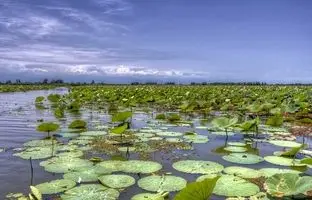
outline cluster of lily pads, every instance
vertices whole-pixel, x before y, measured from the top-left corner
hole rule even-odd
[[[199,86],[92,86],[88,87],[73,87],[68,95],[60,95],[52,94],[47,97],[37,97],[35,104],[45,107],[49,105],[57,119],[61,121],[65,119],[66,113],[78,113],[84,110],[101,110],[110,115],[110,121],[104,124],[100,123],[88,130],[88,124],[82,119],[71,121],[68,131],[54,134],[59,128],[58,123],[44,122],[38,126],[36,130],[48,133],[48,138],[26,142],[23,148],[15,149],[14,155],[23,159],[40,160],[40,164],[46,172],[62,174],[63,178],[31,186],[31,193],[27,196],[20,194],[8,194],[7,199],[32,200],[39,200],[48,195],[57,196],[64,200],[85,199],[91,200],[96,199],[111,200],[118,199],[122,191],[136,186],[146,191],[128,198],[132,200],[164,200],[172,197],[176,200],[207,200],[211,194],[222,196],[230,200],[284,198],[298,197],[308,198],[312,197],[312,177],[305,173],[312,167],[312,152],[304,138],[312,136],[312,133],[305,133],[302,142],[290,131],[293,126],[302,127],[310,126],[312,98],[311,89],[302,87],[290,87],[278,86],[274,87],[216,86],[199,87]],[[225,141],[224,146],[215,150],[216,153],[222,153],[222,161],[226,163],[226,167],[214,161],[188,158],[191,152],[196,152],[196,147],[208,145],[213,137],[222,137]],[[172,164],[173,171],[165,171],[162,164],[151,160],[155,152],[166,154],[180,154]],[[134,115],[139,110],[152,116],[144,127],[134,128],[132,124],[134,120],[141,120]],[[270,146],[274,145],[279,150],[270,155],[263,156],[254,146],[258,143]],[[183,177],[173,175],[182,173],[196,175],[196,181],[191,183]],[[143,159],[129,159],[129,153],[149,155]],[[128,158],[121,160],[108,159],[125,153]],[[90,152],[103,153],[101,157],[88,157]],[[233,141],[231,138],[242,134],[243,139]],[[257,169],[262,164],[275,166]],[[199,119],[199,124],[193,122],[194,118]],[[181,127],[188,130],[181,132]]]

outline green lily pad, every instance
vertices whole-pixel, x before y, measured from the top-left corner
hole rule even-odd
[[[122,171],[126,173],[139,173],[146,174],[153,173],[160,170],[162,167],[162,165],[156,162],[152,161],[134,160],[130,160],[128,161],[124,161],[122,165]]]
[[[103,136],[109,134],[105,131],[88,131],[80,133],[81,136]]]
[[[183,137],[186,142],[199,143],[197,144],[202,143],[207,143],[209,141],[208,136],[202,135],[187,135],[183,136]]]
[[[260,190],[258,186],[242,178],[236,176],[230,175],[222,175],[218,180],[214,189],[213,193],[214,193],[221,196],[231,196],[229,197],[236,196],[243,197],[250,196],[254,195],[260,192]]]
[[[114,160],[109,160],[101,162],[96,165],[99,169],[114,172],[122,171],[123,169],[123,162],[124,162],[126,161]]]
[[[45,163],[44,165],[44,169],[49,172],[56,173],[66,173],[77,170],[78,169],[84,167],[92,167],[93,165],[94,164],[90,161],[82,159],[77,158],[65,157],[64,158],[66,159],[63,159],[57,160],[51,163]]]
[[[36,159],[43,159],[51,157],[56,153],[55,149],[53,149],[54,151],[52,152],[52,147],[30,147],[21,152],[13,154],[13,156],[15,156],[19,157],[23,159],[31,159],[29,158]]]
[[[227,144],[230,146],[238,146],[242,147],[246,146],[246,144],[241,142],[228,142]]]
[[[240,153],[248,151],[247,150],[247,148],[239,146],[228,146],[223,149],[230,152]]]
[[[58,135],[60,135],[65,138],[72,138],[77,137],[80,135],[76,133],[61,133]]]
[[[138,137],[150,138],[155,136],[155,134],[151,133],[135,133],[134,135]]]
[[[184,133],[176,132],[162,131],[163,132],[159,132],[155,133],[159,136],[162,136],[167,137],[165,136],[170,137],[176,137],[184,135],[182,134]]]
[[[115,174],[111,175],[106,175],[99,177],[99,179],[102,184],[111,188],[124,188],[129,187],[135,184],[135,182],[136,182],[134,178],[128,175],[120,175]]]
[[[168,142],[175,143],[181,142],[185,141],[181,138],[171,137],[173,138],[166,138],[166,141]]]
[[[206,179],[212,179],[217,177],[219,175],[217,174],[207,174],[199,176],[196,180],[196,182],[198,182],[202,181]]]
[[[76,182],[94,182],[98,180],[98,177],[104,174],[110,174],[110,171],[101,170],[94,166],[95,167],[88,167],[78,168],[76,171],[67,173],[63,175],[63,178],[66,179],[72,180]]]
[[[163,196],[159,194],[149,193],[143,193],[135,195],[130,199],[133,200],[165,200]]]
[[[227,161],[229,162],[241,164],[255,164],[263,161],[263,158],[259,156],[253,154],[243,153],[231,153],[231,154],[223,156],[222,158]]]
[[[231,167],[227,167],[223,170],[226,174],[233,175],[243,178],[258,178],[264,175],[263,174],[261,171],[249,168],[236,166],[229,166]]]
[[[292,141],[276,140],[270,140],[269,143],[270,143],[277,146],[286,147],[291,147],[289,148],[296,147],[300,147],[301,145],[302,144]]]
[[[32,140],[27,142],[23,144],[26,147],[43,147],[52,146],[52,140],[50,139],[44,139],[42,140]],[[57,142],[56,140],[53,140],[53,143],[54,145],[58,143]]]
[[[272,176],[267,179],[264,185],[264,187],[267,191],[267,192],[273,196],[278,197],[282,197],[300,194],[304,194],[307,192],[312,190],[312,177],[308,176],[301,177],[297,174],[289,173],[286,173],[282,174],[276,174]]]
[[[39,184],[35,186],[42,194],[54,194],[58,193],[63,192],[72,188],[77,184],[74,181],[65,179],[58,179],[60,180],[55,180],[48,182]]]
[[[82,185],[71,189],[65,192],[61,197],[62,200],[117,200],[119,196],[119,192],[117,190],[105,187],[105,186],[98,184],[85,184],[87,185]]]
[[[218,173],[222,171],[224,167],[221,165],[215,162],[208,161],[192,160],[183,160],[181,161],[180,161],[173,163],[172,167],[177,170],[182,172],[194,174],[214,174]]]
[[[287,166],[307,166],[304,164],[300,164],[298,160],[296,160],[289,158],[282,157],[276,156],[266,156],[265,155],[264,160],[268,162],[276,165]]]
[[[169,192],[174,191],[178,191],[186,187],[187,181],[184,179],[180,177],[168,175],[158,176],[159,175],[154,175],[152,176],[148,176],[143,178],[138,181],[138,186],[143,189],[145,190],[154,192],[163,191]]]
[[[63,157],[79,157],[83,156],[83,152],[79,150],[71,150],[73,151],[59,153],[54,156]]]
[[[258,171],[262,172],[265,177],[270,177],[276,174],[290,173],[299,174],[303,172],[301,172],[296,170],[288,169],[272,168],[263,168]]]

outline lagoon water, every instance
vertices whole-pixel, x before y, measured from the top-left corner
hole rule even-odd
[[[0,147],[6,150],[0,153],[0,199],[5,199],[5,195],[11,192],[15,193],[20,192],[27,194],[31,183],[30,162],[17,157],[12,156],[14,148],[22,147],[25,142],[36,139],[44,138],[44,134],[40,133],[36,131],[37,120],[42,119],[46,121],[56,120],[49,109],[41,110],[36,109],[34,101],[37,96],[46,96],[51,93],[67,93],[66,89],[57,89],[59,90],[36,91],[9,93],[4,93],[0,94]],[[287,168],[271,164],[264,161],[258,164],[250,165],[241,165],[225,161],[221,157],[226,154],[217,150],[224,146],[225,140],[225,136],[215,135],[211,134],[206,130],[195,129],[197,133],[208,135],[210,141],[205,144],[194,144],[194,150],[187,152],[171,152],[167,155],[162,153],[153,153],[150,158],[162,164],[164,172],[172,172],[172,174],[183,177],[189,181],[195,181],[199,175],[191,175],[179,172],[173,169],[171,165],[173,160],[188,159],[215,161],[225,166],[241,166],[259,169],[264,167]],[[38,166],[41,160],[33,160],[33,166],[34,170],[33,183],[34,185],[55,179],[62,178],[62,174],[54,174],[44,171],[43,167]],[[84,110],[81,117],[89,121],[89,128],[92,130],[94,122],[104,124],[109,120],[109,116],[105,113],[93,112]],[[284,149],[267,143],[254,143],[249,150],[257,153],[261,156],[272,155],[274,151],[279,151]],[[153,117],[149,114],[138,113],[133,118],[133,128],[140,128],[146,126],[146,120]],[[145,192],[135,185],[128,188],[122,192],[119,199],[124,200],[129,200],[135,194]],[[169,130],[182,132],[195,130],[190,127],[171,127]],[[229,141],[243,141],[244,135],[237,134],[233,136],[229,136]],[[86,156],[100,156],[106,157],[98,153],[88,152]],[[65,129],[68,123],[66,120],[59,123]],[[138,159],[137,154],[130,154],[130,159]],[[306,139],[306,141],[312,148],[312,139]],[[213,196],[212,199],[226,199],[223,197]],[[305,172],[308,175],[312,175],[312,169]],[[194,119],[195,126],[199,125],[199,121]],[[78,117],[76,116],[68,116],[68,119]],[[138,179],[138,174],[131,175]]]

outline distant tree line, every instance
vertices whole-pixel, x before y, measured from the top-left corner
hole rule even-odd
[[[306,86],[311,86],[312,84],[312,83],[281,83],[269,84],[265,82],[192,82],[189,84],[182,84],[174,82],[165,82],[161,83],[150,81],[145,82],[141,82],[135,81],[136,82],[131,82],[130,85],[282,85],[280,86],[285,85]],[[93,80],[90,82],[65,82],[64,80],[60,79],[53,79],[49,80],[46,78],[41,81],[34,82],[26,81],[24,82],[19,79],[14,80],[16,81],[8,80],[2,83],[0,80],[0,85],[31,85],[42,84],[63,85],[70,85],[74,86],[85,85],[129,85],[127,84],[110,84],[103,82],[96,82]]]

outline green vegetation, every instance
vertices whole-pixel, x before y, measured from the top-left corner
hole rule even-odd
[[[37,126],[37,131],[41,132],[45,132],[48,133],[48,137],[50,137],[50,132],[54,132],[58,130],[59,129],[59,125],[52,122],[45,122]]]
[[[87,123],[83,120],[78,119],[73,121],[72,121],[68,127],[72,129],[85,129],[87,125]]]

